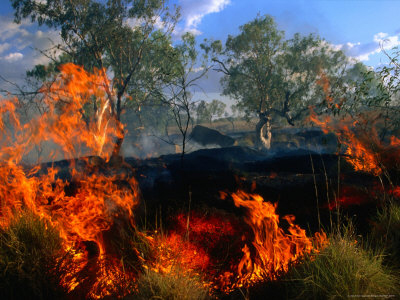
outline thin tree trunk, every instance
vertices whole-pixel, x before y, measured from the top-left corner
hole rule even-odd
[[[117,136],[112,155],[115,156],[119,156],[120,154],[121,147],[125,136],[125,131],[120,119],[122,109],[121,106],[122,99],[121,101],[122,94],[118,96],[116,106],[116,113],[115,117],[116,127],[117,132],[116,133]]]

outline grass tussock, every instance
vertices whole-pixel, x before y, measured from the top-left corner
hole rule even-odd
[[[197,275],[189,274],[181,269],[175,268],[173,271],[163,274],[150,270],[145,270],[138,280],[138,291],[133,299],[143,300],[156,299],[181,300],[198,300],[209,299],[208,290],[203,284],[201,280]]]
[[[380,210],[379,210],[373,224],[371,232],[371,237],[375,244],[379,245],[383,245],[386,247],[386,251],[388,255],[388,260],[395,263],[400,267],[400,204],[391,201]]]
[[[30,212],[24,212],[14,217],[7,229],[0,229],[0,299],[62,299],[66,293],[64,289],[59,283],[63,272],[61,269],[61,262],[62,258],[65,254],[62,253],[62,241],[57,230],[53,227],[49,223]]]
[[[153,259],[151,250],[151,246],[144,233],[133,227],[129,225],[124,226],[120,226],[117,232],[111,231],[113,235],[110,239],[112,242],[113,252],[116,252],[116,256],[119,257],[124,266],[124,269],[135,273],[142,270],[142,259],[149,260]]]
[[[330,244],[321,253],[314,257],[307,257],[301,264],[289,271],[287,284],[288,288],[289,298],[300,299],[347,299],[353,295],[398,295],[399,291],[398,287],[399,283],[393,272],[383,265],[383,257],[382,253],[363,246],[356,242],[354,231],[351,225],[340,232],[333,233],[330,237]]]

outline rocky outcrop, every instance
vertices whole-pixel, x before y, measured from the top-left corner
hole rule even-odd
[[[222,147],[229,147],[234,145],[235,141],[234,139],[219,132],[219,131],[205,127],[200,125],[196,125],[198,126],[195,126],[190,136],[192,142],[193,141],[204,146],[216,145]]]

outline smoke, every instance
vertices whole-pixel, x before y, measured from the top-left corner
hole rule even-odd
[[[140,159],[155,157],[162,155],[171,154],[175,153],[175,145],[174,145],[165,141],[168,139],[164,137],[158,137],[153,135],[149,135],[144,133],[137,137],[128,135],[126,136],[122,145],[121,154],[125,157],[132,157]]]

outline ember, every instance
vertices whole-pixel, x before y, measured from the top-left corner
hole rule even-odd
[[[369,194],[364,191],[357,189],[353,187],[346,187],[346,186],[341,189],[341,193],[339,198],[335,200],[333,200],[329,203],[326,205],[330,210],[334,210],[340,207],[342,208],[346,208],[350,206],[357,205],[359,205],[367,203],[372,200],[371,193]],[[378,190],[378,188],[374,186],[374,190]]]

